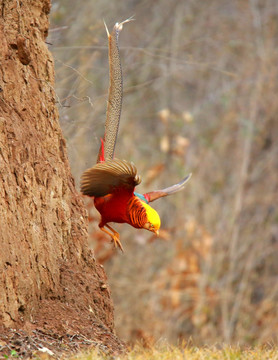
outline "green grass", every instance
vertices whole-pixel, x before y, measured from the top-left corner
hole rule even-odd
[[[239,347],[234,347],[226,346],[222,348],[214,347],[204,347],[200,348],[191,346],[187,347],[161,346],[150,349],[145,349],[139,346],[135,346],[131,351],[124,355],[118,356],[109,356],[100,354],[97,350],[92,351],[92,352],[73,357],[70,359],[83,360],[102,360],[106,359],[121,360],[146,360],[144,359],[154,360],[211,360],[209,359],[218,360],[278,360],[278,348],[269,346],[270,347],[261,347],[242,349]]]

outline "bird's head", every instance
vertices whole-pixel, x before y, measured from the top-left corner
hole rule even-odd
[[[145,207],[147,217],[147,221],[144,225],[143,228],[155,233],[158,237],[159,233],[159,230],[161,223],[159,215],[152,207],[145,203],[143,203],[144,209]]]

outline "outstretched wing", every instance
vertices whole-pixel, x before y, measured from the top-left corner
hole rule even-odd
[[[115,192],[118,189],[124,188],[132,193],[134,191],[134,187],[140,183],[141,179],[137,172],[135,165],[129,162],[122,160],[114,159],[116,160],[109,160],[102,163],[98,163],[93,167],[89,169],[84,172],[81,178],[81,192],[85,195],[99,197]]]
[[[109,160],[113,160],[120,120],[123,94],[123,85],[121,64],[118,44],[119,34],[123,27],[123,24],[128,22],[133,19],[130,18],[120,23],[115,24],[111,34],[109,32],[105,24],[108,37],[109,47],[109,91],[106,115],[104,142],[104,147],[102,142],[99,152],[97,162]]]
[[[191,177],[192,174],[188,174],[183,180],[176,184],[161,190],[154,191],[144,194],[145,199],[149,202],[151,202],[162,197],[164,197],[170,195],[171,195],[182,190]]]

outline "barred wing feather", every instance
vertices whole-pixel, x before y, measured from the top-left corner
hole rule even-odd
[[[149,202],[151,202],[165,196],[171,195],[182,190],[191,177],[192,174],[191,173],[188,175],[182,180],[178,183],[169,187],[165,188],[161,190],[158,190],[146,193],[144,196],[147,200]]]
[[[93,167],[89,169],[84,172],[81,178],[81,192],[85,195],[99,197],[107,195],[112,193],[118,189],[123,188],[131,192],[134,192],[134,187],[140,183],[141,179],[137,172],[135,165],[129,162],[122,160],[114,159],[116,160],[110,160],[100,163],[98,163]]]

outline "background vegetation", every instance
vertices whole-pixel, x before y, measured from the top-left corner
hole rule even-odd
[[[124,255],[114,252],[106,236],[98,230],[98,214],[91,208],[90,226],[93,247],[97,256],[104,264],[109,280],[115,305],[116,331],[121,338],[128,341],[140,339],[148,345],[161,337],[173,343],[191,337],[196,345],[220,342],[246,344],[277,342],[278,318],[277,308],[278,288],[277,276],[278,218],[278,147],[277,143],[278,131],[278,65],[278,2],[274,0],[177,0],[173,1],[159,0],[77,1],[53,0],[50,32],[48,40],[56,63],[56,90],[61,124],[67,141],[72,170],[78,186],[81,173],[95,162],[104,127],[108,82],[107,41],[103,18],[111,30],[114,23],[135,15],[136,21],[126,24],[120,38],[120,42],[124,79],[124,103],[116,156],[133,161],[143,177],[143,183],[138,190],[142,192],[171,185],[189,172],[194,173],[190,183],[182,193],[156,202],[154,206],[160,213],[162,220],[161,238],[155,239],[148,232],[135,230],[127,225],[117,225],[125,251]]]

